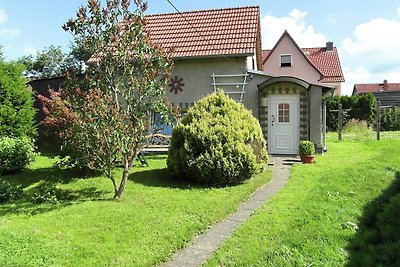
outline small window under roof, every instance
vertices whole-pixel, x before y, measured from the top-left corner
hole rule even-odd
[[[291,67],[292,65],[292,55],[288,54],[282,54],[280,57],[280,66],[283,67]]]

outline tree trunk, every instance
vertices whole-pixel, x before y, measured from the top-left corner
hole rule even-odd
[[[121,199],[125,190],[126,185],[129,175],[130,166],[131,166],[130,162],[126,161],[124,165],[124,169],[122,179],[120,185],[118,189],[115,193],[114,198],[117,199]]]
[[[109,177],[113,184],[114,190],[114,198],[117,195],[118,189],[117,183],[113,175],[112,174],[112,169],[111,171],[107,171],[106,174]]]

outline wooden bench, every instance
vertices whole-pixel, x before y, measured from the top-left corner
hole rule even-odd
[[[168,152],[168,149],[171,141],[171,137],[170,135],[156,134],[152,134],[145,137],[149,138],[146,146],[143,150],[143,152],[159,153],[163,153]]]

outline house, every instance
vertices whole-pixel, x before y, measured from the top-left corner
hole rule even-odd
[[[372,93],[378,101],[380,101],[381,106],[388,106],[386,107],[395,106],[400,107],[400,83],[390,83],[386,80],[384,80],[383,83],[377,83],[359,84],[355,84],[353,90],[352,95],[370,93]]]
[[[222,91],[251,110],[254,116],[258,118],[266,140],[270,154],[297,154],[300,140],[311,140],[319,153],[325,149],[325,97],[333,95],[334,90],[340,90],[340,82],[344,80],[336,48],[316,48],[302,51],[286,31],[274,48],[268,52],[263,52],[261,46],[260,11],[258,6],[243,7],[150,15],[146,15],[146,28],[152,41],[165,49],[173,48],[174,67],[165,96],[176,106],[181,107],[183,111],[192,106],[194,102],[211,93]],[[172,129],[167,128],[161,133],[170,134]],[[158,120],[159,114],[154,114],[153,120]]]
[[[214,78],[216,82],[235,83],[239,86],[243,85],[247,70],[262,70],[262,62],[260,16],[259,7],[242,7],[238,8],[232,8],[152,15],[146,16],[146,28],[150,35],[150,39],[164,48],[173,48],[174,67],[167,92],[167,96],[171,102],[185,109],[191,106],[197,100],[208,94],[214,92],[216,88],[211,84]],[[211,77],[218,74],[239,75],[236,77]]]
[[[341,95],[341,83],[345,81],[341,67],[338,53],[336,47],[333,46],[333,42],[327,42],[325,47],[305,48],[300,48],[287,31],[285,31],[276,44],[271,50],[263,50],[263,67],[265,72],[298,77],[306,80],[312,82],[322,83],[335,88],[335,95]]]
[[[324,97],[332,95],[335,90],[340,90],[340,82],[344,81],[336,48],[320,48],[308,49],[306,53],[301,50],[286,31],[275,47],[267,53],[261,49],[260,22],[259,7],[239,7],[146,16],[147,26],[151,39],[162,47],[174,47],[174,68],[167,92],[167,96],[172,103],[185,109],[207,94],[222,90],[234,99],[244,104],[259,120],[271,154],[297,154],[300,140],[311,140],[316,146],[317,151],[322,152],[325,148],[324,136],[325,128]]]

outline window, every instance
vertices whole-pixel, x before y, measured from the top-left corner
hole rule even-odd
[[[280,57],[280,62],[281,60],[280,65],[282,67],[291,67],[292,65],[292,55],[288,54],[282,54]]]
[[[174,125],[170,123],[166,123],[159,112],[155,112],[152,117],[151,122],[152,127],[151,132],[154,133],[166,135],[172,135],[173,127]]]
[[[290,122],[289,115],[289,107],[290,107],[288,103],[282,103],[278,104],[278,122],[281,123],[288,123]]]

